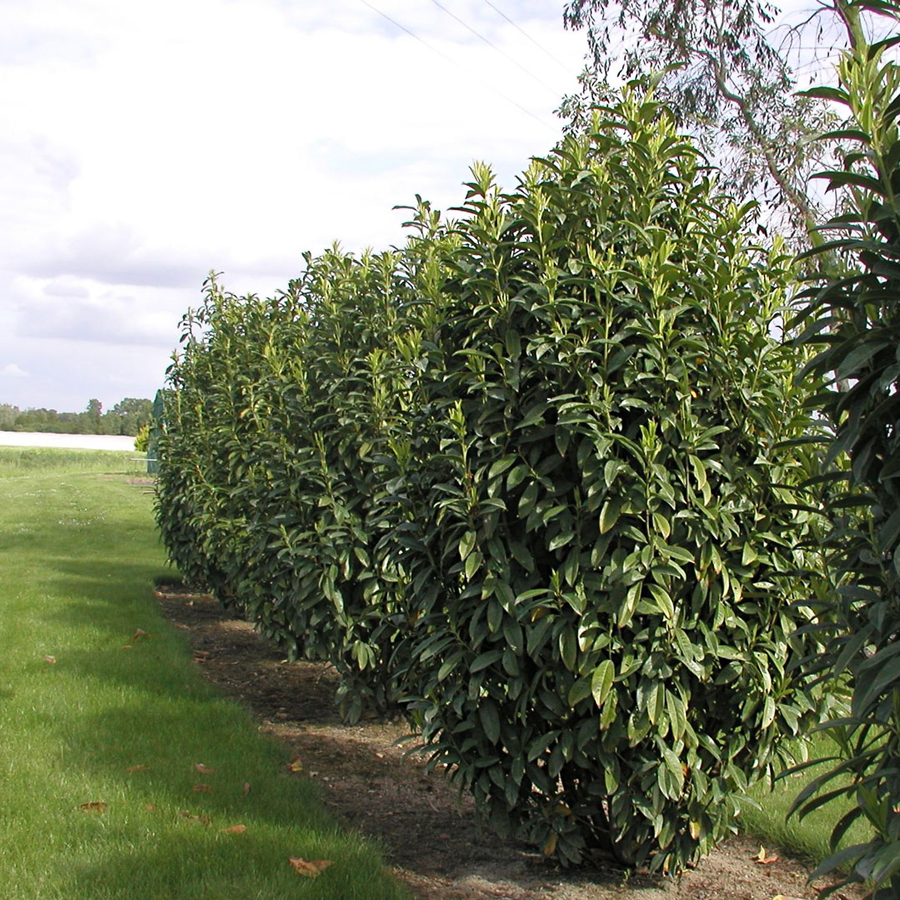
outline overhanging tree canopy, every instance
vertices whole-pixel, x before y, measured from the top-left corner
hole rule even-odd
[[[764,0],[569,0],[563,17],[568,28],[586,28],[594,68],[593,79],[585,78],[585,94],[564,100],[561,112],[578,122],[598,89],[613,74],[634,78],[659,73],[658,94],[696,136],[705,153],[721,165],[729,187],[742,197],[762,200],[786,217],[792,233],[804,239],[821,218],[807,187],[810,175],[820,164],[827,148],[811,139],[826,127],[829,114],[820,99],[796,95],[797,76],[791,65],[802,31],[772,30],[780,9]],[[824,23],[816,22],[818,40],[824,40]],[[819,6],[819,13],[831,7]]]

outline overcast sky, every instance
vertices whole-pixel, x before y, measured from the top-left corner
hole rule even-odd
[[[270,295],[301,272],[303,251],[320,252],[337,239],[350,251],[402,243],[404,213],[391,209],[421,194],[442,209],[461,203],[471,161],[487,160],[510,189],[531,155],[545,154],[560,136],[560,121],[552,114],[564,94],[574,91],[586,47],[585,34],[563,31],[563,0],[179,0],[136,3],[108,0],[0,0],[0,403],[78,411],[96,396],[107,408],[125,396],[152,397],[164,378],[183,312],[199,302],[208,270],[220,271],[229,291]]]

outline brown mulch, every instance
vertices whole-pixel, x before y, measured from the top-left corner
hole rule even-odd
[[[807,884],[808,867],[779,853],[777,861],[761,866],[756,860],[760,844],[743,835],[729,841],[677,881],[658,878],[614,868],[563,870],[545,861],[529,847],[501,840],[477,825],[472,802],[438,773],[426,773],[422,756],[407,753],[410,742],[398,743],[407,735],[405,724],[371,720],[350,727],[341,722],[334,703],[335,676],[326,665],[303,662],[290,663],[260,639],[249,623],[231,618],[213,598],[177,584],[159,584],[156,593],[165,616],[188,634],[198,670],[210,682],[253,712],[265,730],[285,741],[291,754],[299,754],[306,775],[320,784],[326,804],[343,824],[375,839],[396,876],[421,900],[668,900],[804,900],[816,898],[818,892]],[[863,892],[845,889],[833,895],[838,900],[857,900]]]

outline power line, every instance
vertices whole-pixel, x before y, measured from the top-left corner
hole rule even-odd
[[[555,96],[558,96],[558,91],[548,85],[495,44],[455,14],[442,5],[438,0],[432,0],[432,3],[482,41],[504,57],[534,81],[546,89]]]
[[[515,28],[547,56],[555,62],[568,74],[570,74],[568,67],[553,54],[544,47],[514,21],[501,10],[488,0],[483,1],[505,20]]]
[[[366,0],[359,1],[387,20],[397,28],[409,35],[430,50],[471,77],[469,72],[455,60],[450,57],[408,28],[395,20],[390,16]],[[489,90],[544,126],[555,134],[558,130],[551,126],[543,119],[501,91],[489,85],[485,85]]]

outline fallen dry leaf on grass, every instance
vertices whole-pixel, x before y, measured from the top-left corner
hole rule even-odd
[[[244,833],[247,829],[246,825],[241,824],[237,824],[220,830],[220,833],[227,834],[240,834]]]
[[[101,814],[107,809],[108,805],[106,801],[93,801],[80,804],[80,809],[86,812]]]
[[[303,858],[298,858],[290,857],[289,861],[292,867],[300,874],[306,877],[315,878],[322,874],[328,867],[332,865],[333,861],[329,860],[324,860],[310,861]]]
[[[251,791],[251,785],[249,782],[245,782],[243,786],[243,791],[244,795],[248,795]]]
[[[200,793],[212,792],[213,788],[207,784],[197,784],[192,787],[192,791]]]
[[[760,850],[753,860],[758,864],[763,865],[771,864],[779,860],[777,855],[769,855],[765,847],[760,846]]]
[[[151,770],[151,766],[147,765],[134,765],[127,768],[127,773],[132,773],[143,772]]]
[[[179,815],[183,818],[190,821],[195,821],[205,825],[209,825],[211,821],[209,817],[197,815],[184,810],[179,810]]]
[[[55,665],[57,661],[56,660],[55,656],[49,655],[44,656],[44,661],[51,665]]]
[[[301,758],[300,754],[296,754],[290,761],[286,766],[287,770],[293,773],[300,773],[303,769]]]
[[[195,771],[196,770],[202,774],[215,774],[215,768],[207,766],[202,763],[198,763],[194,764]]]
[[[142,629],[137,628],[134,633],[131,639],[131,643],[132,645],[138,642],[139,639],[144,638],[149,638],[150,637],[149,633]]]

